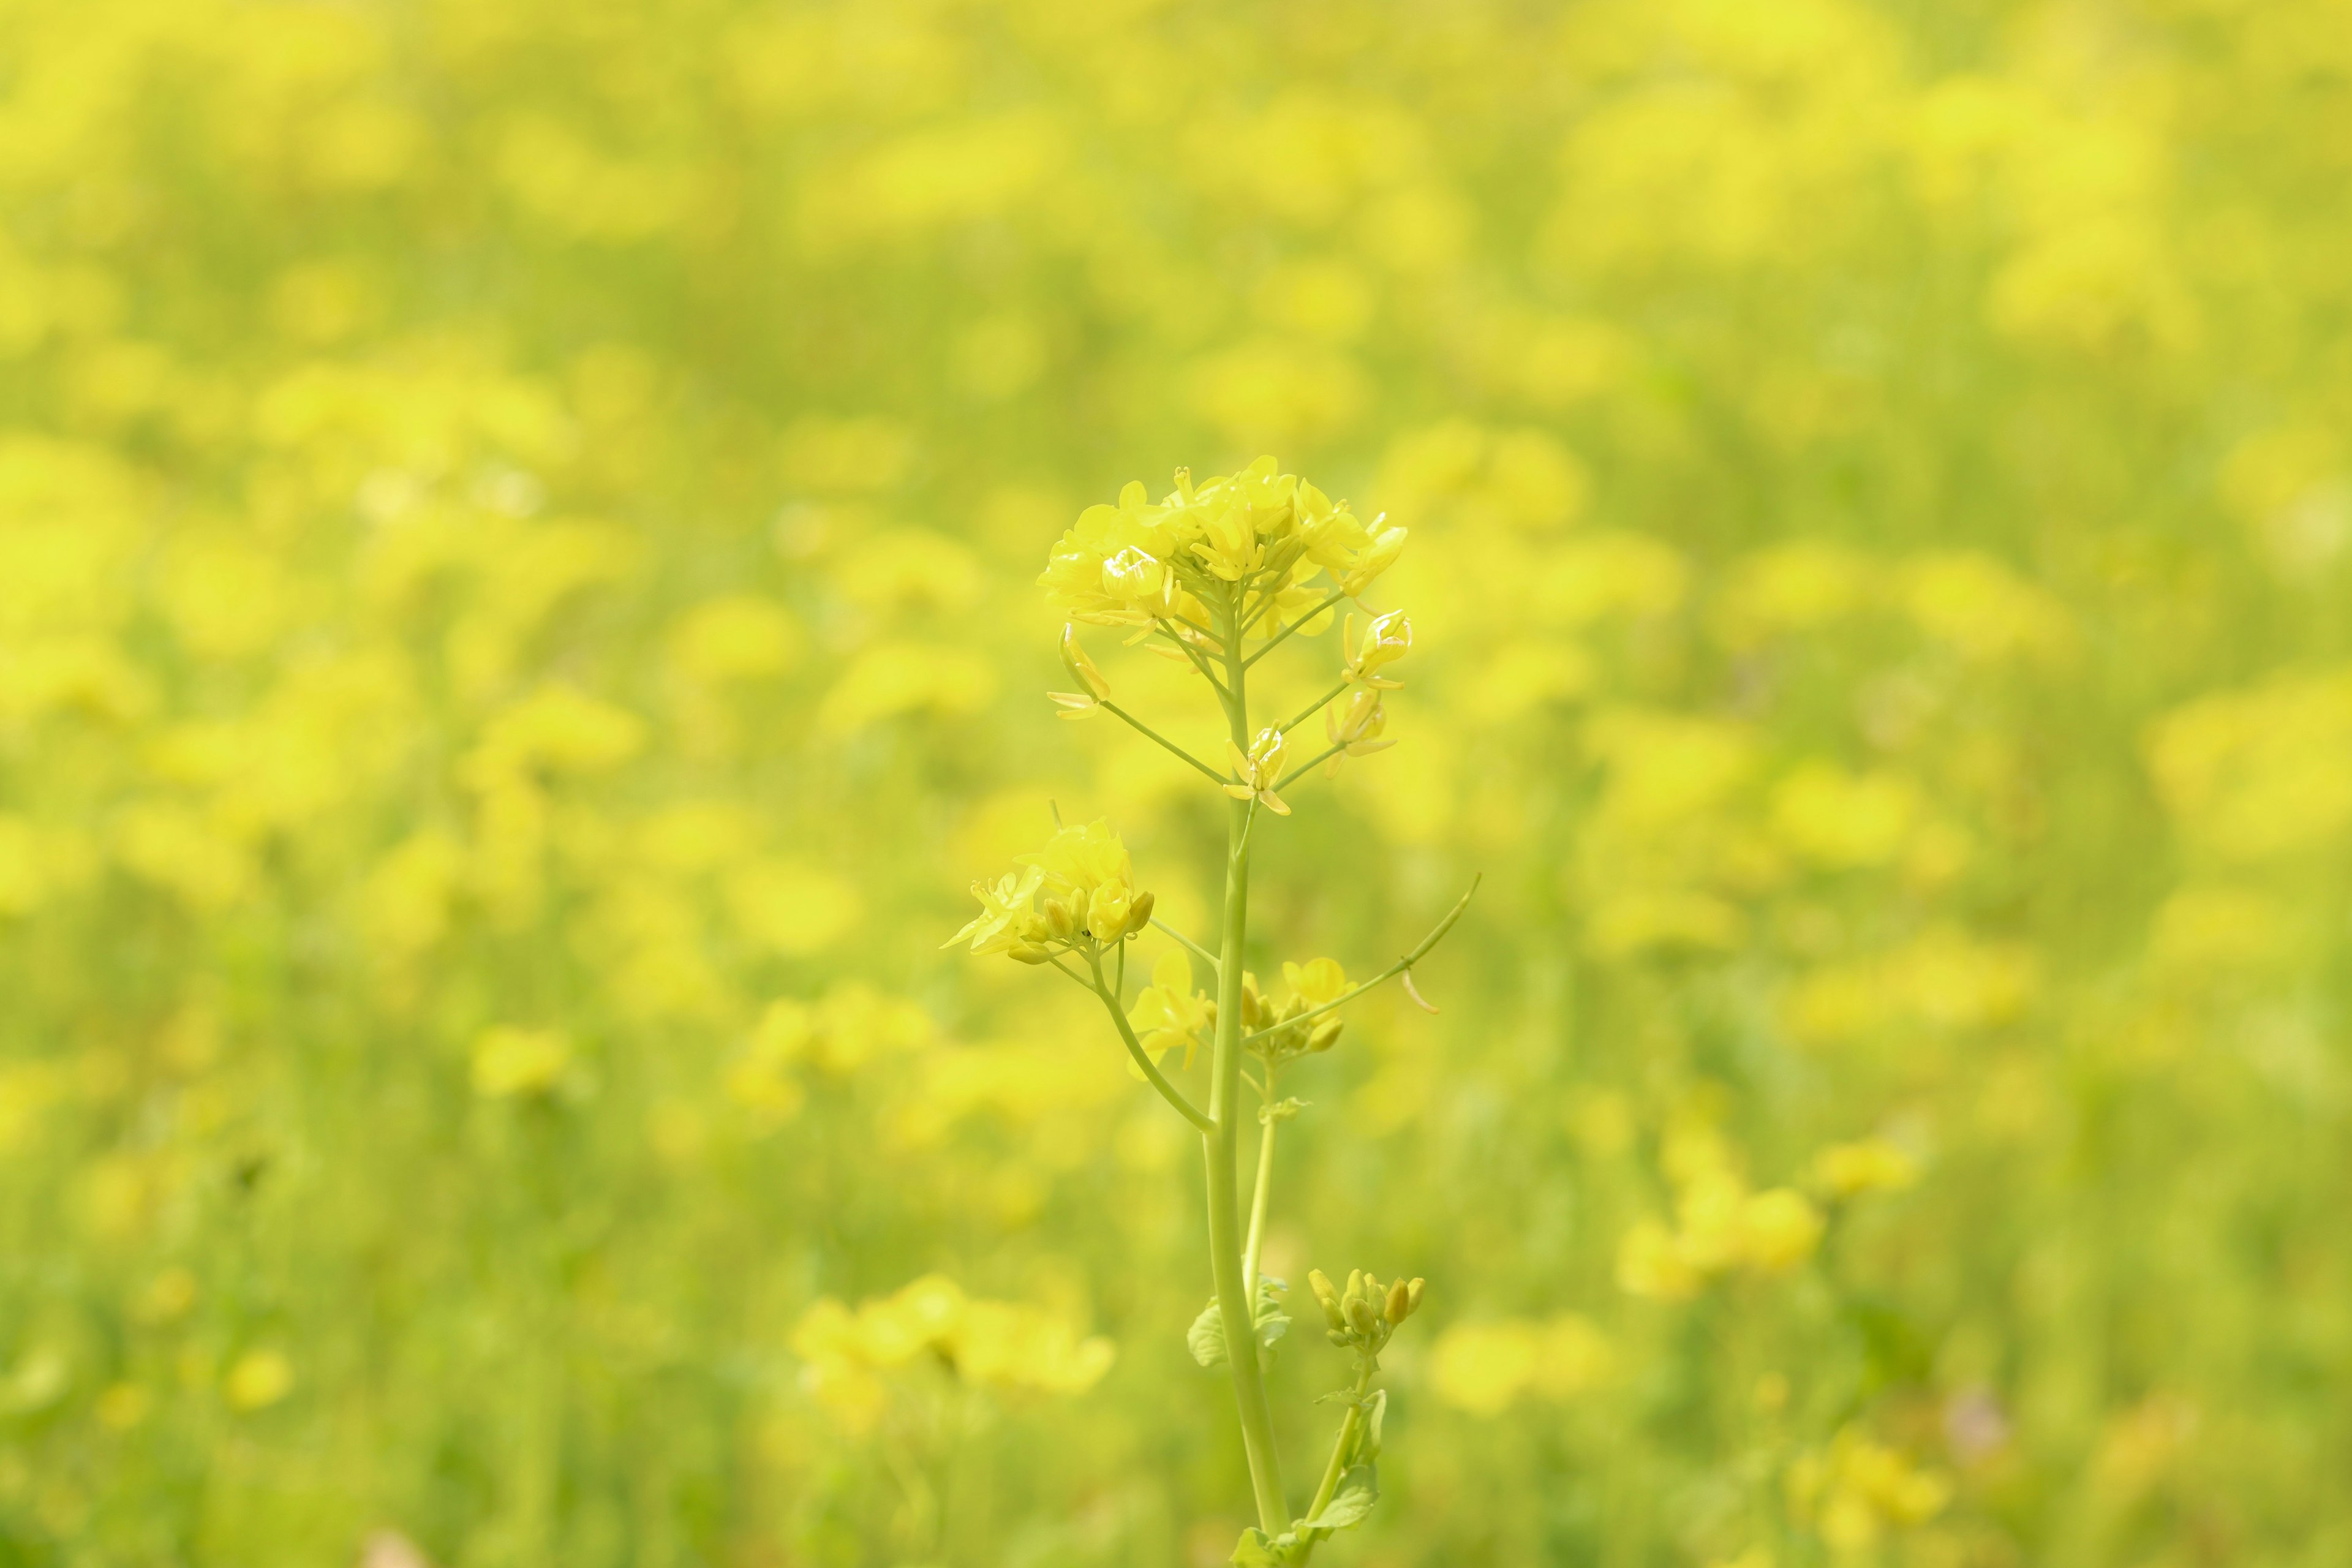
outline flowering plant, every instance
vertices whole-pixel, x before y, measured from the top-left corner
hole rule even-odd
[[[1345,617],[1339,681],[1308,707],[1279,723],[1258,723],[1249,703],[1250,671],[1290,637],[1328,630],[1343,600],[1356,605],[1401,553],[1406,531],[1360,518],[1265,457],[1240,472],[1196,483],[1180,468],[1172,493],[1153,503],[1141,483],[1129,483],[1117,504],[1089,507],[1054,549],[1040,584],[1074,621],[1131,628],[1131,639],[1188,664],[1215,692],[1229,731],[1222,768],[1194,755],[1114,701],[1110,682],[1066,626],[1060,650],[1076,689],[1050,694],[1066,719],[1114,715],[1201,773],[1227,798],[1223,921],[1214,949],[1156,918],[1154,895],[1138,887],[1127,848],[1107,821],[1066,826],[995,882],[973,884],[982,910],[947,943],[1055,969],[1100,999],[1138,1073],[1203,1138],[1213,1296],[1187,1337],[1197,1361],[1229,1367],[1259,1522],[1237,1542],[1234,1563],[1302,1563],[1328,1534],[1361,1521],[1375,1502],[1385,1394],[1370,1386],[1382,1348],[1423,1300],[1422,1279],[1381,1283],[1359,1268],[1339,1288],[1318,1269],[1308,1276],[1332,1344],[1350,1353],[1353,1377],[1332,1396],[1345,1407],[1339,1435],[1306,1511],[1293,1515],[1281,1477],[1262,1363],[1288,1327],[1284,1283],[1259,1272],[1277,1129],[1303,1107],[1276,1094],[1280,1074],[1302,1058],[1329,1050],[1341,1033],[1339,1007],[1397,976],[1423,1007],[1411,972],[1461,916],[1468,892],[1417,947],[1372,979],[1351,984],[1335,960],[1285,963],[1286,994],[1269,997],[1244,969],[1251,837],[1263,815],[1290,816],[1284,791],[1308,774],[1386,748],[1384,697],[1402,683],[1386,672],[1412,648],[1411,623],[1400,609]],[[1243,1082],[1258,1090],[1259,1152],[1245,1231],[1238,1200]],[[1212,1055],[1208,1106],[1197,1106],[1162,1068],[1179,1047],[1187,1065],[1206,1034]],[[1127,947],[1150,926],[1179,944],[1155,963],[1139,997],[1128,999]],[[1327,748],[1300,761],[1292,738],[1320,712]],[[1214,998],[1193,990],[1192,961],[1204,963],[1216,986]]]

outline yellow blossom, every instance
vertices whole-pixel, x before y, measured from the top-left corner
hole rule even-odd
[[[1402,683],[1379,675],[1377,671],[1405,656],[1411,649],[1413,636],[1410,621],[1402,611],[1391,610],[1370,619],[1360,639],[1356,634],[1354,616],[1348,616],[1343,632],[1347,679],[1372,688],[1394,689]]]
[[[1237,781],[1223,786],[1225,794],[1238,800],[1255,800],[1278,815],[1288,816],[1291,808],[1274,792],[1276,784],[1282,781],[1282,763],[1287,740],[1283,731],[1270,726],[1261,731],[1246,752],[1230,741],[1227,745],[1228,761]]]
[[[1181,949],[1165,952],[1153,965],[1150,981],[1129,1013],[1129,1019],[1145,1050],[1158,1062],[1168,1051],[1181,1047],[1184,1052],[1184,1064],[1189,1069],[1201,1031],[1211,1026],[1213,1008],[1207,995],[1194,992],[1191,962]]]

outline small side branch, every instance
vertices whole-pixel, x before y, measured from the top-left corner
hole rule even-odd
[[[1094,989],[1107,1008],[1132,1060],[1166,1101],[1200,1132],[1213,1133],[1216,1124],[1195,1106],[1171,1083],[1141,1046],[1127,1018],[1105,983],[1098,959],[1094,961]]]
[[[1229,782],[1225,777],[1114,703],[1103,700],[1100,706],[1220,785]]]
[[[1276,1031],[1313,1018],[1347,1004],[1364,993],[1412,969],[1442,940],[1464,913],[1483,878],[1483,873],[1475,877],[1469,889],[1433,930],[1412,951],[1381,973],[1353,987],[1337,998],[1276,1025],[1244,1037],[1242,1043],[1245,1047]]]
[[[1280,780],[1275,787],[1277,794],[1312,771],[1316,767],[1345,749],[1347,742],[1332,743],[1327,750],[1293,770]]]
[[[1286,734],[1346,691],[1351,681],[1343,679],[1337,686],[1309,705],[1280,727],[1283,733]]]
[[[1280,631],[1263,647],[1244,661],[1244,668],[1254,664],[1295,634],[1302,627],[1333,607],[1348,596],[1345,591],[1336,591],[1307,614],[1290,623]]]
[[[1207,963],[1213,975],[1219,972],[1219,959],[1200,943],[1175,928],[1155,917],[1150,921],[1151,925],[1176,942],[1193,956]]]

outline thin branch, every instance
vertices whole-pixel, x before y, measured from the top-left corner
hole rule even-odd
[[[1095,990],[1110,1015],[1130,1057],[1154,1088],[1185,1120],[1203,1133],[1214,1133],[1216,1124],[1195,1106],[1171,1083],[1141,1046],[1125,1015],[1104,984],[1098,958],[1091,960],[1095,973]]]
[[[1231,781],[1114,703],[1104,700],[1099,705],[1222,786]]]
[[[1348,742],[1335,742],[1325,751],[1284,776],[1274,787],[1277,794],[1310,772],[1320,763],[1344,750]]]
[[[1280,728],[1282,732],[1286,734],[1343,693],[1352,682],[1343,679],[1337,686],[1309,705]]]
[[[1200,943],[1167,923],[1154,917],[1150,923],[1175,941],[1193,955],[1208,963],[1212,975],[1218,973],[1220,966],[1218,958]]]
[[[1311,1019],[1344,1005],[1366,992],[1411,969],[1424,957],[1451,929],[1463,914],[1483,879],[1483,872],[1475,877],[1469,889],[1425,938],[1413,950],[1383,973],[1353,987],[1338,998],[1279,1023],[1244,1037],[1241,1043],[1245,1047],[1276,1031]]]
[[[1349,596],[1343,589],[1335,592],[1306,615],[1292,622],[1276,635],[1262,648],[1244,660],[1244,668],[1263,658],[1307,624]]]

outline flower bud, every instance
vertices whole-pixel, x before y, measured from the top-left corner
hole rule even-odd
[[[1425,1286],[1425,1279],[1421,1277],[1415,1277],[1407,1285],[1407,1313],[1417,1311],[1422,1302]]]
[[[1329,1329],[1336,1331],[1345,1328],[1345,1319],[1337,1293],[1328,1277],[1318,1269],[1309,1271],[1309,1284],[1326,1317]]]
[[[1269,1016],[1270,1010],[1257,988],[1254,975],[1244,974],[1242,996],[1242,1019],[1244,1029],[1254,1031],[1265,1026],[1270,1020]]]
[[[1346,1304],[1345,1314],[1349,1324],[1358,1334],[1367,1336],[1374,1332],[1379,1321],[1377,1315],[1369,1302],[1361,1298],[1350,1298]]]
[[[1344,1295],[1344,1299],[1348,1300],[1359,1300],[1362,1295],[1364,1288],[1364,1276],[1360,1269],[1351,1269]]]
[[[1009,956],[1018,962],[1033,965],[1041,965],[1050,961],[1052,954],[1049,949],[1031,942],[1017,942],[1006,950]]]
[[[1156,902],[1155,895],[1147,889],[1137,894],[1133,900],[1123,933],[1131,936],[1140,933],[1150,923]]]
[[[1336,1043],[1344,1027],[1343,1021],[1336,1017],[1328,1017],[1316,1025],[1310,1033],[1305,1048],[1308,1053],[1318,1053],[1328,1050]]]
[[[1084,887],[1073,888],[1068,901],[1069,913],[1075,928],[1084,928],[1088,924],[1089,906],[1089,895]]]
[[[1345,1347],[1350,1343],[1350,1335],[1342,1328],[1327,1329],[1327,1340],[1335,1346]]]
[[[1385,1300],[1383,1315],[1391,1325],[1401,1323],[1411,1312],[1410,1286],[1402,1278],[1391,1285]]]
[[[1067,942],[1076,931],[1076,926],[1068,907],[1058,900],[1049,899],[1045,900],[1039,910],[1048,932],[1056,940]]]

